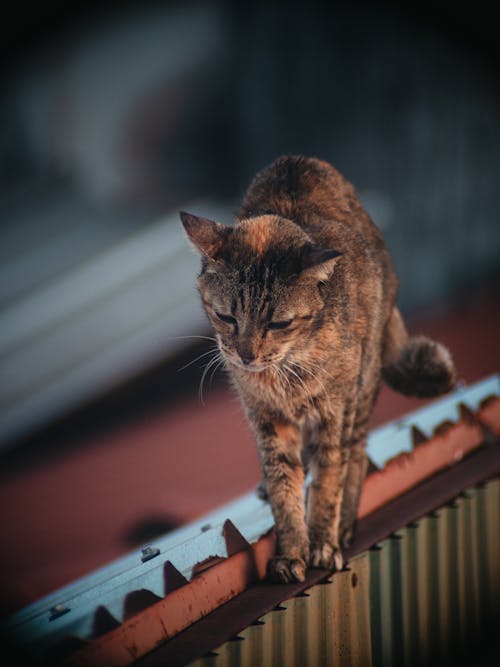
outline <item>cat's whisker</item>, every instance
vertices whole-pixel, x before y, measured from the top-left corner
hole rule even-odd
[[[223,365],[224,367],[224,360],[222,356],[223,355],[219,355],[218,362],[213,367],[209,380],[209,387],[213,386],[212,385],[215,374]]]
[[[196,359],[191,360],[178,369],[178,373],[184,370],[207,355],[213,354],[219,349],[216,347],[204,352],[195,358]]]
[[[211,341],[216,342],[216,338],[212,336],[200,335],[184,335],[180,336],[172,336],[167,338],[170,340],[181,340],[190,339],[207,340]]]
[[[307,362],[300,363],[296,361],[290,361],[291,364],[299,369],[304,372],[309,374],[315,381],[319,383],[324,392],[326,393],[326,389],[322,380],[321,377],[329,378],[333,379],[333,376],[325,370],[323,366],[320,365],[308,360]]]
[[[301,378],[302,385],[306,388],[309,398],[309,404],[311,405],[311,409],[315,407],[314,398],[311,392],[309,385],[308,381],[307,383],[301,376],[300,380]]]
[[[199,399],[202,405],[205,405],[203,397],[203,386],[205,378],[207,374],[213,366],[221,361],[221,356],[220,352],[216,351],[214,353],[215,356],[206,364],[200,382],[199,389],[198,394],[199,392]]]
[[[306,365],[294,361],[290,361],[289,364],[294,367],[303,372],[308,374],[324,387],[322,382],[319,377],[321,369],[321,367],[316,365],[312,366],[312,369],[307,367]]]
[[[324,362],[323,365],[309,359],[299,362],[294,360],[289,362],[296,366],[301,368],[303,371],[308,372],[312,375],[314,374],[310,369],[316,370],[320,375],[333,379],[333,376],[325,369],[325,365],[328,360],[325,354],[325,357],[321,356],[318,356],[317,359]]]
[[[309,373],[319,385],[324,399],[328,405],[331,410],[331,405],[330,398],[327,391],[325,386],[322,380],[318,377],[319,373],[314,373],[304,365],[302,365],[297,362],[290,362],[291,364],[304,372]],[[322,370],[321,367],[317,370]]]
[[[286,364],[285,363],[284,367],[289,373],[295,377],[302,387],[307,401],[311,408],[314,408],[314,402],[309,390],[305,382],[295,370]]]
[[[285,371],[277,365],[272,366],[275,368],[277,375],[279,380],[281,380],[281,384],[283,391],[286,397],[286,388],[284,384],[285,381],[287,385],[290,392],[292,392],[292,387],[289,379]]]
[[[205,378],[209,371],[213,366],[216,362],[216,360],[212,358],[207,364],[204,369],[200,382],[198,394],[199,394],[199,398],[201,405],[205,405],[203,390]]]
[[[269,368],[269,369],[276,379],[277,385],[280,389],[284,391],[283,378],[279,368],[276,364],[271,364]]]

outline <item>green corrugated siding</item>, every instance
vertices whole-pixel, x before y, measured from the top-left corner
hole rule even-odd
[[[500,480],[467,490],[452,504],[402,529],[369,551],[353,559],[349,564],[349,570],[337,574],[328,582],[315,586],[303,595],[284,602],[281,609],[265,615],[258,624],[246,628],[238,637],[216,649],[217,654],[195,661],[191,667],[274,667],[415,666],[459,656],[481,636],[482,629],[499,616],[500,584]]]

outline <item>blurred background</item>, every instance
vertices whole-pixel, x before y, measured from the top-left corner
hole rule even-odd
[[[4,17],[1,28],[3,75],[0,85],[0,519],[1,534],[0,589],[7,609],[17,608],[158,535],[252,488],[259,478],[256,453],[242,413],[221,372],[206,374],[202,401],[198,395],[203,369],[213,345],[195,288],[198,259],[189,249],[177,217],[180,208],[228,223],[255,172],[282,153],[303,153],[331,161],[357,188],[363,202],[385,236],[401,279],[400,305],[412,327],[438,337],[452,349],[463,381],[473,381],[499,369],[500,135],[499,45],[495,23],[482,7],[425,2],[402,7],[399,3],[143,2],[60,7],[50,1]],[[383,389],[373,425],[400,415],[419,404]]]

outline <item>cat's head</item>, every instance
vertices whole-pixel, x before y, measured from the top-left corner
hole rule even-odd
[[[202,268],[198,278],[198,286],[204,307],[212,323],[220,349],[227,361],[240,368],[258,372],[267,367],[291,361],[305,350],[322,327],[324,303],[320,286],[330,279],[340,253],[332,249],[318,247],[300,227],[291,221],[272,215],[265,215],[238,221],[232,227],[182,212],[181,218],[188,237],[202,258]]]

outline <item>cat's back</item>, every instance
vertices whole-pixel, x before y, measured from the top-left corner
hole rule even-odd
[[[317,158],[300,155],[289,155],[280,157],[257,173],[247,190],[238,214],[239,220],[267,214],[277,215],[292,221],[304,229],[317,245],[336,249],[348,256],[349,273],[354,274],[360,279],[380,272],[384,282],[392,297],[395,293],[397,282],[389,255],[379,230],[364,209],[352,184],[336,169],[329,163]]]
[[[319,213],[343,216],[351,211],[357,200],[355,189],[331,164],[317,158],[300,155],[286,155],[280,157],[257,173],[246,193],[238,214],[238,218],[246,218],[270,213],[280,215],[301,224],[304,218],[312,218]]]

